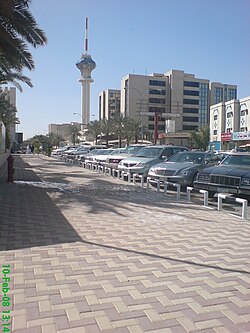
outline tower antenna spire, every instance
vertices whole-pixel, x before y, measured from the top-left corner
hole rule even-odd
[[[88,17],[86,17],[85,20],[85,54],[88,54]]]

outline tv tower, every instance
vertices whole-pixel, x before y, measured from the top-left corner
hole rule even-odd
[[[88,124],[90,120],[90,83],[94,82],[93,81],[91,77],[91,72],[95,69],[96,65],[96,64],[88,53],[88,19],[86,16],[85,27],[85,51],[82,55],[80,61],[76,63],[77,68],[81,71],[81,76],[79,80],[82,84],[82,123],[81,127],[82,131],[84,129],[84,125]]]

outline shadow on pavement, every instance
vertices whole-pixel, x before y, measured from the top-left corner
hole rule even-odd
[[[26,248],[38,246],[43,246],[62,243],[76,242],[81,241],[80,237],[68,222],[46,192],[46,189],[36,188],[31,186],[12,183],[7,183],[1,180],[0,189],[0,251]],[[15,179],[21,180],[40,181],[39,177],[35,174],[27,163],[23,162],[20,157],[15,157]]]

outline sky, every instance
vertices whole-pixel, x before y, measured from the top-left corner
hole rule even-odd
[[[88,17],[89,27],[89,52],[97,66],[92,73],[93,82],[91,86],[91,120],[98,119],[98,96],[101,91],[108,89],[120,89],[121,79],[128,74],[139,74],[164,73],[172,69],[183,70],[187,73],[193,73],[196,77],[224,83],[238,85],[238,98],[250,96],[250,0],[125,0],[32,0],[30,9],[39,26],[45,33],[48,39],[48,45],[34,49],[30,47],[35,63],[35,70],[23,73],[32,79],[33,89],[22,83],[23,93],[17,92],[17,115],[20,121],[17,131],[24,133],[24,139],[30,138],[37,134],[48,134],[48,124],[59,123],[81,122],[81,116],[73,113],[81,113],[81,94],[80,73],[75,64],[79,61],[84,50],[85,26],[85,17]]]

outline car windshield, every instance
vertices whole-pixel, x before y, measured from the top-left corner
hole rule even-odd
[[[248,155],[228,155],[221,163],[221,165],[232,165],[243,166],[250,167],[250,154]]]
[[[115,150],[111,152],[111,155],[123,154],[125,151],[125,149],[123,148],[119,149],[115,149]]]
[[[199,153],[185,152],[181,152],[174,155],[169,159],[168,158],[167,162],[175,162],[184,163],[188,162],[197,164],[201,164],[203,162],[205,155],[204,153]]]
[[[163,148],[159,147],[153,147],[147,148],[149,147],[144,147],[134,154],[132,155],[136,157],[155,158],[159,157],[159,156],[163,150]]]
[[[113,152],[113,150],[111,149],[104,149],[106,150],[102,150],[100,151],[99,149],[98,155],[107,155]]]
[[[126,148],[123,153],[128,154],[134,154],[143,148],[143,146],[130,146],[126,147]]]
[[[94,149],[89,152],[90,155],[94,155],[103,154],[103,152],[106,150],[104,149]]]

